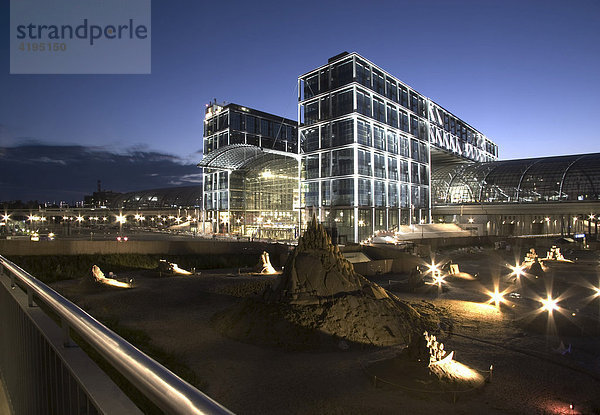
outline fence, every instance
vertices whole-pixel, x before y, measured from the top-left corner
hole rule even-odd
[[[0,255],[0,351],[0,375],[8,393],[13,412],[17,414],[91,414],[142,413],[131,401],[70,338],[70,333],[74,332],[89,345],[147,398],[165,413],[178,414],[232,414],[228,410],[143,353],[78,307],[10,261]],[[60,326],[36,304],[43,305],[55,319],[61,322]]]

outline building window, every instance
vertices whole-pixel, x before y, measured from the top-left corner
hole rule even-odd
[[[302,148],[304,152],[308,152],[316,150],[319,148],[319,137],[318,128],[310,128],[303,131]]]
[[[358,174],[368,176],[372,176],[371,154],[369,151],[358,149]]]
[[[398,128],[398,115],[397,111],[395,107],[391,105],[387,105],[387,124],[395,128]]]
[[[399,179],[398,166],[398,160],[394,157],[389,156],[391,157],[388,157],[388,178],[392,180],[397,180]]]
[[[326,152],[321,154],[321,177],[327,177],[331,176],[331,154],[330,152]]]
[[[358,179],[358,199],[359,197],[358,204],[360,206],[372,206],[372,197],[371,180],[367,179]]]
[[[374,69],[373,72],[373,90],[377,93],[381,95],[384,95],[385,91],[385,84],[384,77],[383,73],[380,72]]]
[[[334,117],[347,114],[353,111],[353,90],[345,90],[347,91],[340,92],[333,95],[332,100],[332,111]]]
[[[373,117],[372,116],[371,95],[366,92],[360,91],[362,90],[357,90],[357,112],[358,112],[369,117]]]
[[[310,183],[305,183],[303,186],[303,191],[305,202],[305,206],[310,207],[318,206],[318,200],[319,186],[318,182],[312,182]]]
[[[386,206],[386,187],[385,182],[376,180],[375,182],[374,180],[374,205],[378,207]]]
[[[305,178],[310,179],[319,178],[319,154],[316,155],[310,155],[306,157],[305,162]]]
[[[387,140],[387,151],[396,154],[398,154],[398,136],[394,133],[390,131],[389,130],[386,134]]]
[[[339,179],[337,180],[332,180],[331,185],[331,206],[352,206],[354,197],[354,179]]]
[[[330,181],[326,180],[321,182],[321,204],[324,206],[329,206],[331,203],[331,186]]]
[[[370,123],[359,120],[357,122],[357,139],[359,144],[367,145],[367,146],[371,147],[372,143],[371,128]]]
[[[377,126],[373,126],[373,146],[377,149],[384,150],[385,148],[385,139],[384,132],[383,128]]]
[[[355,142],[354,141],[354,122],[351,118],[346,120],[343,120],[332,123],[332,127],[331,146],[335,147]],[[325,147],[325,145],[322,146]]]
[[[348,84],[352,82],[353,72],[352,63],[352,59],[336,64],[332,69],[332,82],[333,88]]]
[[[318,94],[319,89],[318,88],[318,75],[316,74],[306,78],[306,79],[304,83],[304,99],[308,99]]]
[[[374,176],[377,177],[382,178],[386,178],[386,173],[385,158],[387,158],[383,155],[378,153],[374,153]]]
[[[371,88],[371,74],[369,65],[361,61],[357,60],[356,63],[356,81],[361,84],[367,87]]]
[[[354,160],[353,153],[353,149],[348,149],[338,150],[332,152],[332,175],[335,176],[348,175],[353,174]]]
[[[388,205],[391,207],[397,207],[401,204],[400,203],[398,192],[398,183],[392,182],[388,184]]]
[[[304,122],[306,125],[310,125],[318,121],[319,115],[319,108],[318,101],[314,101],[309,103],[308,102],[305,106],[304,117]]]
[[[385,123],[385,104],[382,100],[375,98],[373,98],[373,118],[378,121]]]

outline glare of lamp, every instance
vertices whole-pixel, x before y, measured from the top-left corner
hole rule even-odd
[[[558,301],[557,299],[553,299],[549,294],[546,299],[539,299],[542,304],[542,310],[547,311],[551,314],[553,310],[557,310],[558,308]]]

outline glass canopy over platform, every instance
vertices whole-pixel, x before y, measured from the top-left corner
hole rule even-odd
[[[600,199],[600,153],[589,154],[475,163],[445,166],[432,171],[432,201],[434,205],[480,203],[535,203],[569,201],[588,201]]]

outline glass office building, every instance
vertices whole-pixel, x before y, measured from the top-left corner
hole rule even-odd
[[[214,102],[207,106],[205,115],[203,160],[197,165],[203,168],[203,201],[204,221],[212,224],[212,232],[232,234],[259,238],[294,239],[298,235],[299,195],[299,163],[297,133],[297,122],[235,104],[218,104]]]
[[[382,69],[355,53],[344,53],[329,59],[327,64],[300,76],[298,81],[299,99],[299,130],[298,144],[301,157],[301,190],[302,222],[305,223],[313,213],[328,227],[333,237],[341,243],[362,241],[379,231],[393,231],[400,226],[431,222],[431,164],[461,161],[489,161],[497,159],[498,149],[494,143],[472,127]]]

